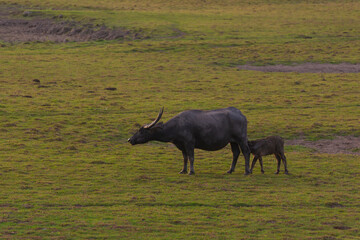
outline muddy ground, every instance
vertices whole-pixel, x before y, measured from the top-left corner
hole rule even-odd
[[[285,143],[287,145],[296,145],[305,146],[305,147],[314,149],[315,151],[320,153],[337,154],[351,154],[360,155],[360,137],[348,136],[338,136],[333,139],[323,139],[316,141],[309,141],[302,139],[286,140]]]
[[[238,66],[238,69],[243,70],[249,70],[267,72],[287,72],[310,73],[360,73],[360,64],[340,63],[342,64],[330,64],[310,63],[303,63],[305,64],[291,65],[271,65],[263,66],[243,65]]]
[[[34,11],[25,11],[19,7],[0,6],[0,41],[13,43],[22,42],[31,42],[38,41],[43,42],[47,41],[56,42],[63,42],[74,41],[78,42],[102,40],[135,39],[145,38],[140,31],[135,31],[119,28],[109,28],[103,25],[94,25],[90,23],[85,24],[74,21],[64,20],[63,16],[61,15],[51,17],[42,15],[41,13]]]

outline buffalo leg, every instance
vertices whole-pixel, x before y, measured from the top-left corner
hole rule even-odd
[[[264,173],[263,164],[262,158],[260,155],[259,160],[259,161],[261,168],[261,172]]]
[[[190,145],[186,146],[186,151],[190,164],[190,170],[189,175],[191,175],[195,174],[194,167],[194,146],[188,146]]]
[[[181,172],[179,173],[182,174],[186,174],[187,172],[187,166],[188,158],[187,154],[185,150],[182,151],[182,152],[184,160],[183,168]]]
[[[247,138],[244,138],[243,140],[239,142],[240,147],[245,159],[245,175],[251,174],[250,173],[249,165],[250,159],[250,150],[247,143]]]
[[[258,158],[256,155],[255,155],[252,161],[250,172],[252,173],[254,167]]]
[[[274,174],[279,174],[281,161],[281,157],[279,155],[275,154],[275,156],[277,160],[277,172]]]
[[[230,170],[226,173],[230,173],[234,172],[235,168],[238,158],[239,154],[240,154],[240,150],[238,144],[236,143],[230,143],[231,145],[231,149],[233,154],[233,158]]]

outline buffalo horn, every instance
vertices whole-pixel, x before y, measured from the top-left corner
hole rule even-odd
[[[161,107],[158,115],[156,119],[151,123],[144,126],[144,128],[148,128],[149,129],[155,125],[161,118],[164,110],[164,107],[162,107],[162,109]]]

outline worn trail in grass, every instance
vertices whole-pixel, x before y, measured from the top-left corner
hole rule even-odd
[[[229,147],[217,152],[195,151],[195,176],[179,175],[182,165],[182,155],[173,145],[154,142],[140,146],[129,146],[126,140],[140,126],[154,119],[160,106],[165,106],[163,121],[186,109],[212,109],[230,106],[240,108],[249,120],[248,130],[250,139],[276,134],[288,139],[302,137],[308,140],[328,138],[338,135],[359,135],[359,73],[269,73],[238,70],[236,66],[247,62],[258,65],[299,62],[357,63],[360,43],[358,38],[359,28],[354,20],[360,5],[356,2],[324,2],[320,4],[265,2],[257,1],[255,5],[234,5],[234,1],[211,1],[209,5],[194,7],[191,0],[180,4],[173,1],[122,1],[80,1],[71,5],[64,1],[44,1],[31,0],[27,8],[52,16],[62,15],[67,19],[139,30],[149,37],[141,40],[111,41],[54,44],[50,42],[34,43],[2,43],[0,49],[0,233],[3,238],[76,238],[235,239],[353,239],[359,238],[359,156],[343,154],[318,154],[304,147],[290,146],[285,149],[291,175],[274,175],[276,167],[274,156],[264,158],[265,175],[261,174],[257,165],[252,176],[243,176],[244,160],[240,156],[235,174],[225,174],[230,165],[232,156]]]

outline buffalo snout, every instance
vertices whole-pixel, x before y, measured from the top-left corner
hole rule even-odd
[[[128,141],[130,144],[134,145],[135,143],[133,139],[131,138],[129,138]]]

